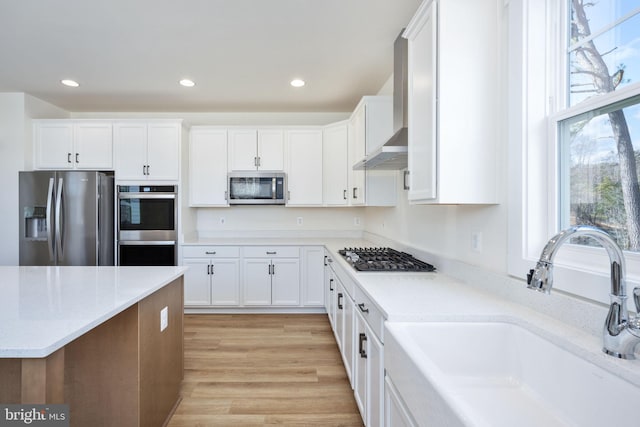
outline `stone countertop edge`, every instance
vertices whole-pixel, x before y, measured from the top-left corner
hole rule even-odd
[[[182,276],[188,268],[177,266],[172,268],[164,278],[151,285],[145,286],[140,292],[117,304],[89,319],[78,320],[79,325],[72,328],[67,328],[68,332],[59,335],[52,341],[42,346],[36,344],[31,346],[24,346],[21,348],[12,348],[8,349],[3,347],[1,329],[0,332],[0,358],[43,358],[48,356],[60,349],[72,341],[119,314],[140,301]],[[19,269],[25,267],[0,267],[0,275],[3,269]],[[31,267],[29,268],[55,269],[60,267]],[[115,269],[131,269],[131,267],[112,267]],[[59,280],[64,281],[64,274]],[[99,267],[85,267],[88,268],[101,268]],[[158,267],[160,268],[167,269],[166,267]]]

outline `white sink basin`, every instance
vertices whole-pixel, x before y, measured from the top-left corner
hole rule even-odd
[[[574,426],[637,425],[639,417],[640,388],[609,372],[583,359],[522,327],[507,323],[403,323],[388,323],[385,344],[385,366],[388,374],[420,426],[458,425],[475,426]]]

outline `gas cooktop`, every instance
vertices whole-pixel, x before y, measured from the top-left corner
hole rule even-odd
[[[431,272],[436,270],[434,266],[413,257],[412,255],[389,248],[375,248],[346,248],[338,251],[356,270],[361,271],[390,272]]]

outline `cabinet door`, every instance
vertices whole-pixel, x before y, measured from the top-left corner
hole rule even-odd
[[[322,307],[324,304],[324,251],[323,247],[302,247],[302,306],[317,306]]]
[[[151,123],[148,125],[147,164],[147,179],[154,180],[168,180],[175,181],[179,180],[180,166],[181,123]]]
[[[40,122],[34,123],[34,166],[38,169],[73,169],[73,126],[71,121],[62,121]]]
[[[371,330],[367,326],[367,386],[367,396],[366,400],[367,416],[367,425],[373,426],[375,425],[379,426],[383,424],[384,402],[384,372],[383,345],[376,337]]]
[[[280,171],[284,170],[284,132],[280,129],[260,129],[257,134],[258,142],[257,147],[258,165],[258,169],[263,170],[276,171]]]
[[[346,123],[328,127],[323,130],[323,159],[322,163],[323,171],[323,201],[325,205],[332,206],[345,206],[348,202],[348,127]]]
[[[353,375],[354,353],[354,328],[355,306],[353,301],[345,291],[343,306],[344,313],[343,328],[342,354],[345,367],[351,385],[353,388]]]
[[[73,159],[76,169],[83,169],[94,170],[98,169],[105,170],[113,169],[113,132],[111,123],[99,122],[83,122],[74,124],[74,152]]]
[[[271,303],[271,259],[259,259],[245,258],[243,261],[243,305],[270,305]]]
[[[196,306],[211,305],[211,300],[210,259],[189,259],[185,258],[182,265],[189,267],[185,272],[184,279],[184,302],[185,306],[196,305]]]
[[[234,129],[228,131],[228,166],[230,171],[257,170],[257,131],[254,129]]]
[[[192,129],[190,135],[189,158],[189,206],[228,206],[226,197],[227,185],[227,130],[199,129]]]
[[[272,259],[272,269],[273,273],[272,278],[272,305],[286,305],[291,306],[300,305],[300,262],[298,258],[293,259]]]
[[[113,127],[114,137],[115,170],[116,178],[120,180],[146,180],[147,150],[147,124],[143,122],[137,123],[123,123],[115,123]]]
[[[435,18],[436,2],[432,2],[420,20],[408,33],[408,118],[410,125],[408,131],[408,154],[409,186],[408,199],[413,202],[424,200],[434,200],[437,196],[436,170],[437,134],[436,109],[436,68],[437,44]]]
[[[367,337],[366,324],[361,314],[356,311],[354,318],[354,340],[355,344],[354,353],[354,379],[353,383],[354,389],[354,396],[359,409],[364,421],[365,425],[369,425],[366,415],[367,377]]]
[[[337,293],[336,288],[336,284],[335,275],[330,267],[326,280],[327,292],[327,311],[329,320],[334,332],[336,328],[335,323],[335,309],[336,295]]]
[[[384,412],[385,420],[384,427],[416,427],[417,425],[413,420],[408,410],[404,404],[392,381],[389,376],[385,376],[385,407]]]
[[[336,340],[342,355],[343,354],[344,334],[344,327],[345,313],[344,308],[346,293],[343,286],[338,279],[336,282],[336,289],[335,296],[336,300],[335,305],[336,309],[335,322],[335,330]]]
[[[322,205],[323,192],[322,183],[322,130],[288,130],[287,135],[287,182],[289,193],[288,205],[317,206]]]
[[[235,306],[240,304],[240,264],[239,259],[212,259],[212,282],[211,301],[212,305],[231,305]]]
[[[364,205],[365,201],[365,170],[353,170],[353,165],[362,159],[365,154],[365,108],[363,104],[359,109],[355,111],[350,121],[349,126],[348,140],[349,144],[349,161],[348,165],[349,175],[349,193],[348,191],[349,204],[355,206]]]

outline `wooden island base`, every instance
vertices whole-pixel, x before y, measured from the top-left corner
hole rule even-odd
[[[183,374],[183,279],[180,277],[109,320],[96,327],[45,358],[18,358],[0,359],[0,403],[54,404],[61,403],[70,405],[70,426],[127,426],[156,427],[166,424],[179,400],[179,392]],[[168,306],[168,328],[160,331],[160,311]]]

